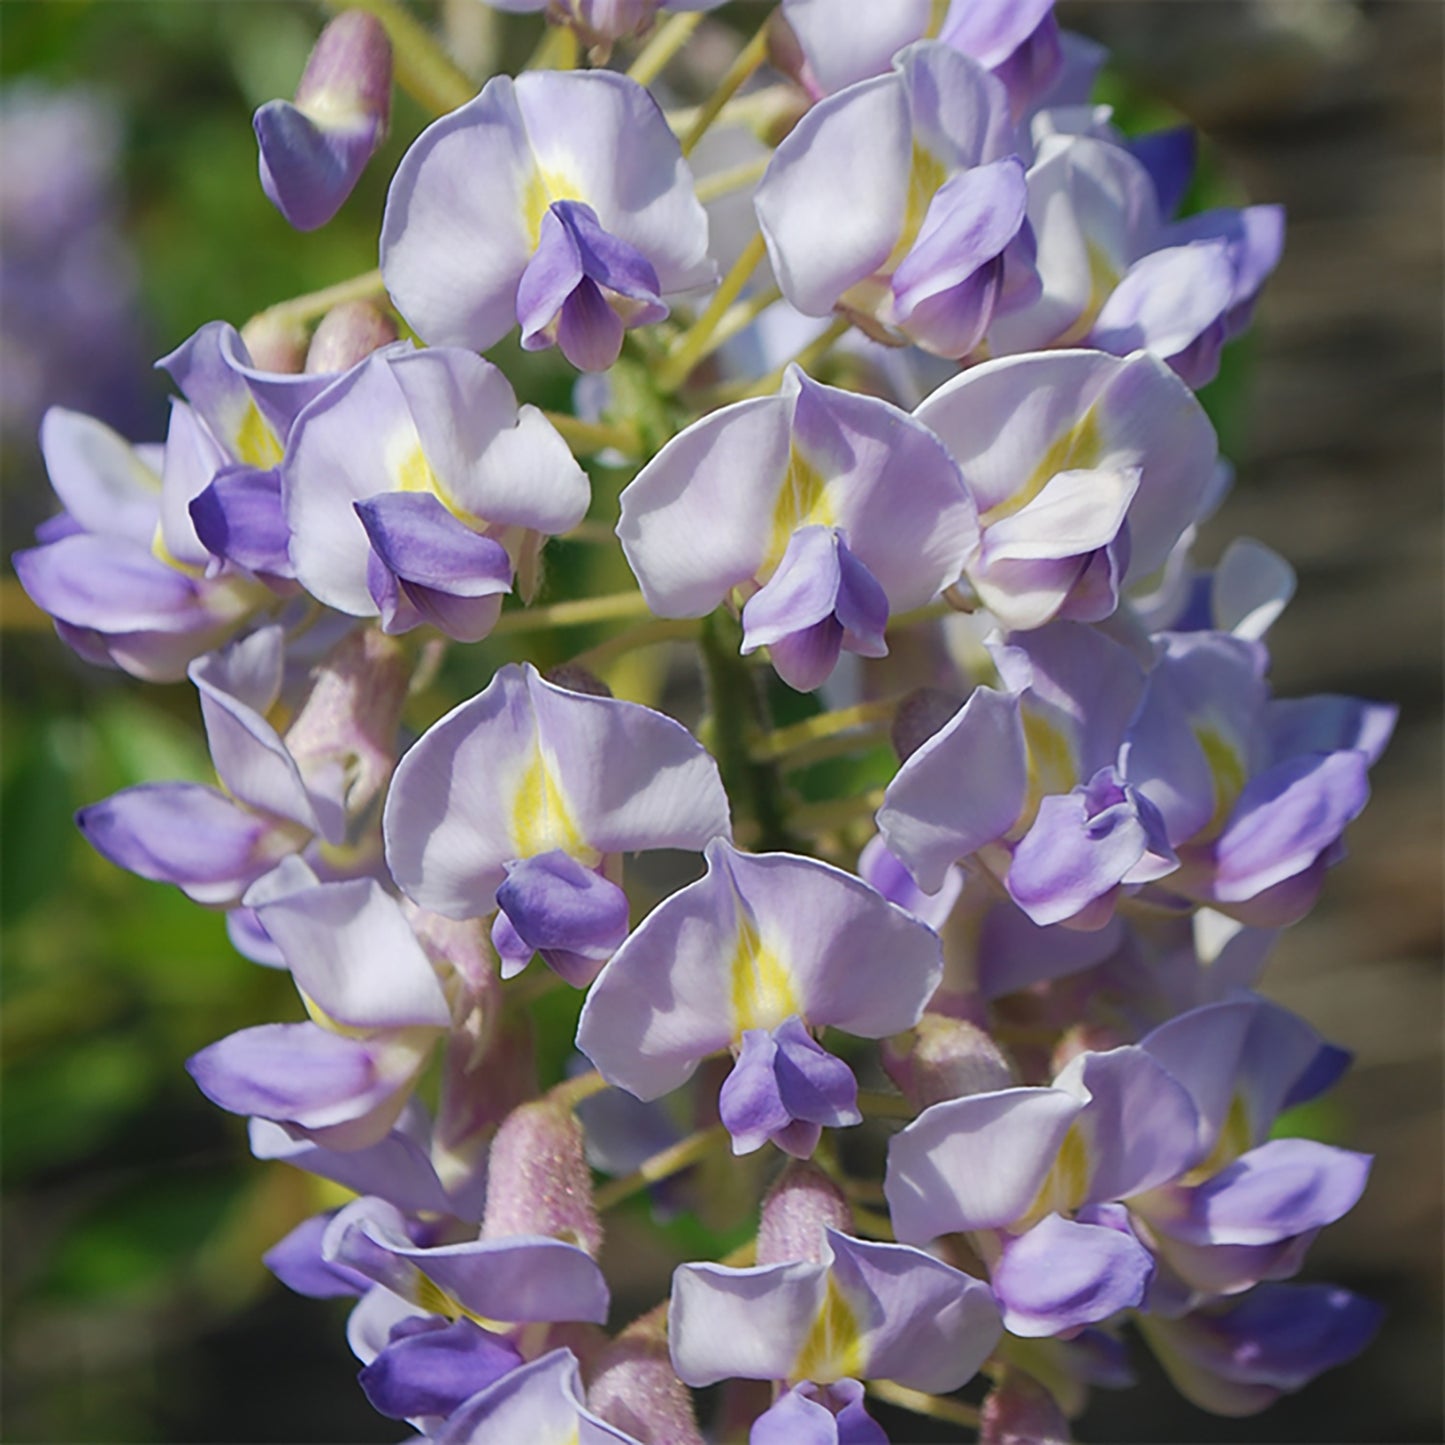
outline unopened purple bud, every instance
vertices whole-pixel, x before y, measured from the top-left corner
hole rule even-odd
[[[961,707],[961,700],[952,694],[936,688],[923,687],[909,694],[900,704],[890,731],[890,739],[900,762],[904,762],[947,723]]]
[[[375,351],[396,341],[399,335],[395,319],[369,301],[357,300],[344,303],[328,312],[317,327],[305,356],[305,371],[314,374],[326,374],[346,371]]]
[[[757,1264],[762,1265],[795,1262],[823,1263],[826,1240],[824,1231],[830,1228],[841,1233],[851,1233],[855,1227],[851,1207],[839,1187],[820,1167],[808,1161],[794,1160],[785,1168],[763,1201],[757,1240]]]
[[[978,1440],[980,1445],[1069,1445],[1073,1438],[1066,1418],[1048,1390],[1027,1375],[1010,1370],[1002,1380],[986,1397],[982,1406]]]
[[[540,1235],[558,1238],[581,1247],[595,1258],[600,1248],[602,1233],[592,1194],[591,1172],[584,1155],[584,1132],[570,1109],[544,1099],[531,1102],[514,1110],[500,1125],[489,1154],[487,1202],[481,1237],[488,1240],[516,1235]]]
[[[914,1030],[886,1041],[881,1054],[884,1068],[901,1092],[920,1109],[946,1100],[1013,1087],[1016,1081],[1012,1067],[996,1041],[975,1023],[931,1012],[925,1013]]]
[[[298,322],[279,319],[262,312],[244,324],[240,335],[255,369],[270,373],[295,374],[303,371],[307,353],[307,338],[305,326]]]
[[[659,1306],[634,1322],[609,1343],[597,1357],[587,1395],[587,1407],[603,1419],[636,1439],[640,1445],[703,1445],[689,1390],[679,1380],[672,1364],[667,1341],[666,1306]]]

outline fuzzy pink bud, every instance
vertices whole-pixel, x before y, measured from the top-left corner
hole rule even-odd
[[[1009,1062],[992,1036],[971,1022],[930,1012],[924,1014],[914,1030],[886,1041],[881,1052],[884,1068],[902,1093],[920,1109],[942,1101],[1011,1087],[1017,1082]]]
[[[488,1190],[482,1237],[488,1239],[519,1235],[545,1235],[576,1244],[595,1257],[600,1249],[602,1232],[592,1193],[591,1172],[584,1155],[584,1132],[571,1110],[544,1098],[523,1105],[510,1113],[497,1130],[489,1155]]]
[[[666,1337],[666,1305],[652,1310],[627,1328],[598,1355],[587,1395],[588,1407],[603,1419],[636,1439],[640,1445],[703,1445],[689,1390],[680,1382],[673,1368]]]
[[[757,1261],[759,1265],[802,1261],[818,1263],[823,1259],[826,1227],[846,1233],[854,1228],[851,1207],[840,1189],[817,1165],[807,1161],[791,1161],[783,1171],[763,1201],[757,1240]]]
[[[399,333],[394,319],[369,301],[358,300],[343,303],[327,313],[312,336],[305,360],[305,370],[313,375],[346,371],[375,351],[396,341]]]

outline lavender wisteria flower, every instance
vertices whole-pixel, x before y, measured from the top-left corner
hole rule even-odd
[[[785,854],[747,855],[720,839],[708,845],[705,877],[674,894],[649,915],[594,982],[578,1025],[577,1043],[609,1081],[648,1101],[682,1085],[707,1055],[732,1048],[737,1060],[721,1092],[718,1108],[738,1154],[755,1150],[768,1140],[800,1158],[811,1154],[823,1128],[858,1123],[855,1079],[846,1064],[817,1044],[813,1032],[827,1026],[870,1039],[888,1036],[916,1023],[942,972],[939,944],[933,932],[855,877],[818,861]]]
[[[924,604],[957,579],[963,560],[977,545],[977,513],[949,455],[929,431],[886,402],[821,385],[793,366],[776,395],[737,403],[696,422],[668,443],[623,492],[617,533],[651,610],[663,616],[702,616],[728,598],[741,608],[744,653],[768,646],[774,668],[793,687],[809,691],[828,679],[843,649],[870,657],[886,654],[884,631],[891,613]]]
[[[1342,1065],[1341,1054],[1290,1013],[1255,996],[1181,1014],[1131,1047],[1079,1054],[1046,1088],[1013,1088],[946,1101],[930,1107],[892,1141],[885,1187],[895,1228],[902,1239],[921,1244],[951,1231],[966,1230],[990,1267],[991,1284],[1012,1334],[1043,1337],[1109,1318],[1122,1309],[1160,1307],[1174,1315],[1203,1297],[1237,1292],[1296,1271],[1313,1233],[1349,1210],[1362,1192],[1370,1163],[1365,1156],[1302,1139],[1264,1140],[1281,1107],[1312,1097],[1333,1082]]]
[[[997,310],[1023,302],[1035,283],[1027,262],[1026,187],[1002,85],[974,62],[947,45],[926,41],[901,51],[891,73],[856,84],[814,105],[778,148],[756,193],[757,212],[783,296],[805,315],[826,316],[836,309],[886,339],[905,339],[941,356],[961,359],[976,349]]]
[[[967,580],[985,607],[1008,629],[1035,628],[1057,616],[1095,622],[1114,612],[1120,589],[1159,570],[1208,497],[1215,471],[1216,443],[1210,421],[1189,391],[1156,357],[1141,352],[1121,360],[1098,352],[1072,351],[1055,355],[1008,357],[976,367],[934,391],[913,414],[940,437],[957,461],[979,511],[982,539],[965,567]]]
[[[314,230],[330,221],[350,194],[368,160],[385,139],[390,117],[392,68],[391,42],[380,20],[360,8],[341,13],[324,28],[312,50],[296,90],[294,103],[275,99],[258,108],[252,121],[259,147],[260,181],[267,196],[292,225],[303,231]]]
[[[652,323],[669,314],[665,298],[706,287],[716,274],[707,256],[707,223],[677,142],[648,91],[620,74],[598,69],[586,72],[535,72],[491,79],[477,98],[432,125],[407,152],[393,182],[381,235],[381,269],[396,306],[427,344],[486,349],[520,324],[524,348],[558,347],[579,370],[605,370],[617,359],[626,327]]]
[[[859,7],[848,0],[783,0],[782,15],[796,37],[806,63],[802,81],[820,95],[828,95],[852,84],[886,72],[896,52],[914,42],[932,38],[968,56],[993,73],[1007,88],[1016,115],[1033,100],[1046,92],[1059,73],[1063,58],[1051,0],[955,0],[941,5],[934,0],[895,0],[887,6]]]
[[[684,1382],[697,1387],[733,1377],[844,1387],[862,1377],[887,1379],[928,1392],[950,1392],[970,1379],[1000,1339],[1000,1315],[988,1288],[978,1280],[908,1245],[867,1242],[828,1228],[820,1259],[734,1268],[711,1264],[684,1264],[674,1274],[670,1316],[671,1350],[677,1373]],[[806,1419],[808,1399],[783,1397],[764,1440],[785,1439],[780,1428],[789,1415]]]
[[[522,970],[537,951],[565,978],[579,985],[588,984],[628,932],[628,901],[619,883],[621,854],[655,848],[697,849],[730,831],[728,803],[714,762],[680,723],[642,706],[555,687],[530,667],[504,667],[483,692],[436,723],[402,759],[388,797],[384,821],[388,865],[402,891],[424,907],[454,919],[497,915],[492,934],[506,977]]]
[[[192,782],[142,783],[81,810],[76,821],[89,842],[111,861],[146,878],[176,884],[199,903],[234,908],[250,887],[286,857],[323,843],[329,872],[363,872],[379,863],[376,808],[394,762],[397,727],[407,679],[397,646],[378,636],[352,633],[320,660],[299,688],[285,688],[286,639],[281,625],[270,625],[190,665],[220,789]],[[284,734],[276,726],[289,713]]]
[[[581,520],[589,503],[589,482],[558,434],[535,407],[519,406],[502,372],[469,351],[396,347],[374,353],[324,391],[296,418],[282,466],[282,495],[296,576],[309,592],[327,605],[357,617],[380,616],[384,631],[398,633],[427,622],[458,640],[475,641],[491,631],[516,568],[530,596],[543,538],[569,530]]]
[[[231,567],[212,572],[213,558],[196,533],[187,506],[228,459],[191,407],[175,402],[164,447],[133,446],[96,419],[52,407],[41,427],[41,446],[49,477],[65,511],[39,528],[36,547],[14,554],[15,571],[29,596],[54,619],[60,637],[89,662],[115,666],[149,681],[178,681],[193,658],[221,644],[272,596],[252,575]]]

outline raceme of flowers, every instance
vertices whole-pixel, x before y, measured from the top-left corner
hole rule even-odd
[[[1294,1281],[1316,1232],[1350,1210],[1367,1185],[1368,1156],[1275,1129],[1281,1114],[1333,1085],[1349,1056],[1253,989],[1276,933],[1314,906],[1395,720],[1392,707],[1338,696],[1275,698],[1266,635],[1295,585],[1284,559],[1243,538],[1204,570],[1192,546],[1230,481],[1196,388],[1212,378],[1282,250],[1277,207],[1179,214],[1195,155],[1187,128],[1126,137],[1088,96],[1103,52],[1058,28],[1047,0],[785,0],[699,108],[667,111],[650,88],[712,5],[507,0],[551,22],[538,67],[473,88],[426,37],[350,11],[325,29],[295,95],[255,115],[264,190],[297,229],[323,226],[343,203],[390,123],[393,47],[458,101],[413,141],[390,185],[376,275],[234,326],[211,322],[161,361],[179,389],[164,440],[131,442],[93,418],[53,408],[40,436],[60,512],[14,560],[23,586],[86,661],[196,688],[217,785],[154,780],[82,809],[79,827],[107,859],[226,913],[236,947],[295,983],[296,1015],[204,1043],[188,1067],[208,1099],[249,1121],[252,1151],[344,1186],[352,1202],[298,1225],[265,1259],[293,1290],[355,1299],[347,1335],[370,1403],[435,1442],[700,1442],[725,1428],[760,1445],[886,1442],[873,1398],[975,1426],[983,1440],[1065,1440],[1091,1389],[1127,1387],[1131,1331],[1193,1403],[1225,1415],[1255,1412],[1366,1346],[1380,1312],[1345,1289]],[[668,1298],[633,1321],[617,1318],[600,1258],[607,1210],[691,1211],[723,1167],[754,1231],[733,1255],[679,1266]],[[444,652],[506,630],[522,643],[624,623],[555,671],[510,662],[441,716]],[[577,378],[573,413],[544,413],[482,352],[511,337]],[[603,550],[628,591],[544,602],[549,538]],[[543,1077],[531,1002],[570,989],[581,1005],[570,1074]],[[810,763],[879,751],[891,727],[890,777],[801,790]],[[657,703],[697,716],[692,668],[645,648],[689,642],[703,663],[702,720],[692,732]],[[731,139],[751,161],[694,168],[704,132]],[[947,1397],[983,1373],[982,1410]],[[691,1389],[722,1385],[702,1429]]]

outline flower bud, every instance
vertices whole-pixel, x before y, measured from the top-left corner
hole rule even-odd
[[[690,1394],[673,1369],[666,1334],[666,1305],[659,1306],[632,1323],[600,1352],[587,1394],[588,1407],[603,1419],[636,1439],[640,1445],[703,1445]]]
[[[314,374],[333,373],[347,370],[373,352],[398,340],[398,329],[392,317],[370,302],[358,300],[344,303],[328,312],[316,329],[305,357],[305,371]]]
[[[484,1240],[517,1235],[548,1235],[577,1245],[595,1257],[600,1249],[602,1231],[592,1196],[591,1172],[584,1155],[584,1132],[571,1110],[542,1098],[514,1109],[499,1127],[490,1149],[487,1199],[482,1231]]]
[[[302,372],[307,353],[306,329],[298,322],[281,320],[262,312],[247,322],[241,329],[240,335],[253,364],[258,370],[282,374],[296,374]]]
[[[924,1014],[914,1030],[885,1041],[882,1051],[883,1067],[903,1094],[920,1109],[942,1101],[1012,1087],[1016,1082],[1012,1068],[999,1046],[988,1033],[971,1022],[931,1012]]]
[[[757,1261],[759,1265],[792,1262],[822,1263],[826,1227],[846,1233],[853,1229],[852,1211],[840,1188],[816,1164],[796,1159],[787,1165],[763,1201],[757,1240]]]
[[[916,690],[903,699],[892,724],[890,738],[900,762],[904,762],[947,723],[962,706],[958,698],[939,689],[924,687]]]
[[[296,90],[295,103],[274,100],[258,108],[253,121],[260,152],[260,179],[266,194],[293,226],[306,232],[330,221],[349,195],[366,164],[386,135],[390,115],[392,60],[390,41],[382,24],[364,10],[343,11],[320,34]]]
[[[983,1401],[978,1438],[979,1445],[1069,1445],[1073,1438],[1067,1420],[1049,1391],[1029,1376],[1011,1370]]]

